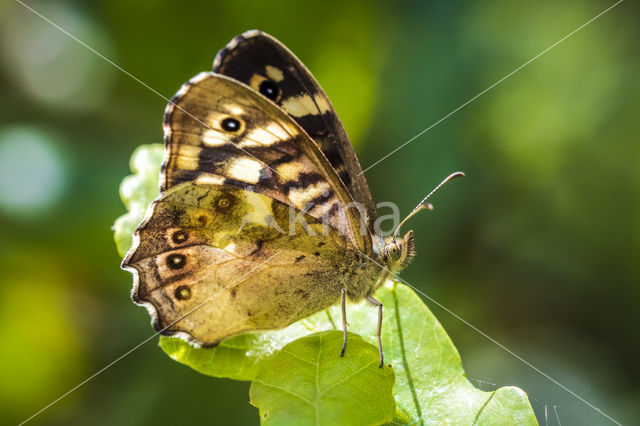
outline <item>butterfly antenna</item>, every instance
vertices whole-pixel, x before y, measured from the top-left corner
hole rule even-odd
[[[450,181],[458,177],[466,176],[463,172],[458,171],[451,174],[447,177],[430,192],[409,214],[398,226],[393,235],[394,241],[400,229],[404,223],[418,212],[424,209],[433,210],[434,208],[432,204],[426,201],[443,186]]]

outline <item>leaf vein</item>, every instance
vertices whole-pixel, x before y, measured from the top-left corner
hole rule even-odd
[[[324,395],[325,394],[332,389],[347,381],[349,379],[367,368],[368,368],[373,364],[378,364],[378,360],[375,360],[361,367],[355,371],[348,375],[343,377],[338,381],[334,383],[329,387],[323,390],[320,395]]]
[[[308,360],[301,357],[290,351],[283,348],[283,349],[280,350],[284,353],[286,353],[295,358],[301,361],[310,365],[314,365],[314,363]]]
[[[481,415],[483,411],[495,395],[496,391],[494,390],[485,402],[478,412],[474,420],[473,425],[476,425],[479,420],[480,416]]]
[[[416,418],[420,419],[420,424],[424,426],[422,411],[413,380],[407,358],[402,327],[401,323],[397,292],[397,283],[394,282],[393,291],[392,291],[396,321],[398,332],[399,344],[401,352],[402,362],[404,366],[404,370],[407,377],[407,383],[411,393],[414,405],[416,409]]]
[[[312,406],[314,406],[314,403],[300,395],[295,393],[288,389],[269,383],[267,383],[263,381],[258,379],[254,379],[253,381],[259,383],[264,386],[269,387],[280,390],[293,396],[302,401],[307,403]]]

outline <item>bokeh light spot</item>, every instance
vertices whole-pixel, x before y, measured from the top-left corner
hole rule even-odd
[[[26,93],[39,102],[58,108],[85,111],[103,105],[111,89],[116,70],[97,55],[91,52],[67,35],[24,8],[19,6],[8,10],[0,19],[0,49],[3,55],[2,65],[8,74]],[[113,57],[113,48],[110,39],[97,23],[69,7],[62,4],[48,4],[40,9],[43,15],[94,49],[108,57]]]
[[[7,421],[2,424],[16,424],[68,390],[70,386],[82,379],[86,368],[81,340],[77,326],[69,312],[70,300],[63,291],[67,281],[61,281],[56,271],[47,265],[42,273],[36,273],[34,277],[17,277],[12,273],[7,277],[0,305],[0,316],[4,329],[3,338],[0,342],[0,363],[3,367],[2,381],[0,379],[0,399],[4,405],[0,417]],[[49,274],[47,278],[42,278],[43,274]],[[11,259],[21,261],[15,257]]]
[[[39,216],[58,199],[62,194],[65,182],[65,171],[62,158],[56,147],[52,137],[41,131],[26,127],[0,128],[0,210],[10,213],[31,216]]]

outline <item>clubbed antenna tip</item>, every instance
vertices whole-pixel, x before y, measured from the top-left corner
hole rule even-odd
[[[398,226],[396,230],[393,235],[393,239],[395,239],[400,229],[404,223],[418,212],[424,209],[431,210],[435,209],[431,203],[427,203],[427,200],[435,193],[444,185],[455,178],[465,176],[463,172],[459,171],[453,173],[448,176],[429,193],[409,214]]]

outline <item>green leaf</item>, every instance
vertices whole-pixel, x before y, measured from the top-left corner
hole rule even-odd
[[[396,402],[395,424],[537,424],[533,411],[524,392],[516,387],[505,387],[492,392],[479,391],[466,379],[459,354],[445,331],[420,298],[408,287],[400,283],[388,282],[376,292],[376,297],[384,303],[383,343],[386,363],[391,365],[397,377],[393,391]],[[252,380],[260,376],[288,344],[313,333],[339,328],[340,307],[332,307],[326,311],[320,312],[280,330],[245,334],[228,339],[216,348],[198,348],[176,338],[161,337],[160,346],[172,358],[204,374],[241,380]],[[130,211],[117,220],[114,229],[119,252],[124,255],[131,243],[131,234],[142,219],[148,205],[158,194],[158,176],[162,155],[162,145],[147,145],[139,148],[133,155],[131,165],[134,174],[123,181],[120,194]],[[347,306],[350,331],[357,332],[367,342],[376,345],[377,310],[365,303]],[[347,353],[358,350],[350,340]],[[271,418],[278,418],[277,410],[271,409]]]
[[[159,176],[164,149],[162,144],[152,144],[139,146],[131,156],[130,167],[133,175],[127,176],[120,185],[120,196],[128,211],[114,222],[114,237],[119,254],[123,257],[129,249],[131,245],[133,233],[144,217],[147,207],[159,194]]]
[[[349,334],[348,341],[349,349],[342,358],[340,352],[343,340],[342,332],[330,331],[314,334],[301,338],[285,346],[265,365],[263,370],[254,380],[250,389],[250,400],[260,411],[261,423],[267,425],[307,425],[330,425],[334,424],[353,425],[381,424],[392,420],[395,412],[395,403],[391,392],[395,377],[392,369],[388,367],[380,368],[377,348],[363,340],[360,336]]]
[[[516,387],[505,387],[492,392],[478,390],[466,379],[459,354],[445,331],[419,297],[408,287],[399,283],[388,282],[376,292],[376,297],[384,303],[383,343],[385,362],[393,367],[397,378],[393,392],[397,405],[396,424],[505,424],[536,425],[537,421],[525,393]],[[237,336],[212,349],[197,348],[177,338],[161,338],[161,346],[173,358],[201,372],[214,376],[250,380],[269,368],[271,358],[279,356],[279,352],[286,344],[315,331],[333,329],[340,314],[340,307],[333,307],[326,311],[315,314],[282,330]],[[376,345],[375,331],[377,322],[376,309],[364,303],[347,307],[350,330],[357,332],[369,343]],[[351,346],[347,346],[347,355],[355,349]]]
[[[477,389],[466,379],[459,354],[449,337],[437,320],[418,296],[407,286],[397,283],[388,283],[375,294],[385,306],[385,319],[383,327],[383,346],[387,362],[393,365],[397,378],[394,394],[399,411],[414,424],[505,424],[536,425],[537,421],[525,393],[516,387],[501,388],[493,392],[485,392]],[[369,337],[374,333],[374,315],[369,314],[369,322],[364,322],[358,331]]]
[[[226,340],[216,348],[204,348],[196,347],[178,338],[160,337],[160,347],[173,359],[190,367],[201,373],[216,377],[225,377],[237,380],[253,380],[263,369],[265,364],[270,358],[287,344],[297,339],[313,332],[327,330],[327,327],[314,328],[312,323],[307,319],[293,324],[282,330],[243,334]],[[321,320],[317,323],[324,325]],[[323,311],[320,315],[326,315]]]

